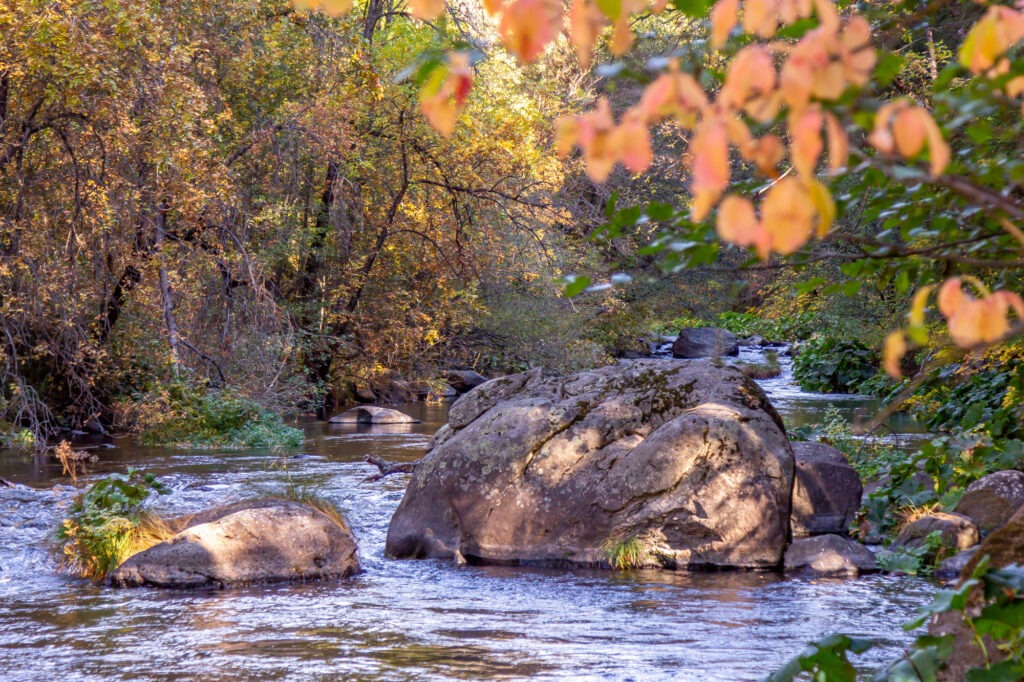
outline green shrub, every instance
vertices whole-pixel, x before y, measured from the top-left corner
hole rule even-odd
[[[176,383],[142,398],[145,408],[139,413],[140,439],[144,445],[178,447],[239,448],[261,448],[300,447],[304,437],[301,430],[286,426],[279,415],[232,389],[209,390],[186,383]]]
[[[984,430],[996,438],[1024,438],[1024,363],[1017,359],[1002,366],[977,368],[961,363],[953,363],[935,368],[906,402],[906,407],[931,429],[943,431],[953,431],[959,429],[974,429],[984,424]]]
[[[85,577],[97,579],[102,578],[133,554],[165,538],[169,533],[159,521],[144,512],[143,506],[153,491],[163,495],[169,492],[151,473],[143,475],[132,468],[124,475],[114,474],[96,483],[76,498],[56,535],[62,547],[64,568]]]
[[[761,336],[770,341],[790,341],[808,338],[816,327],[813,315],[809,313],[800,313],[778,318],[770,318],[754,313],[744,313],[725,311],[712,318],[704,319],[692,317],[680,317],[655,329],[655,333],[676,333],[685,328],[711,326],[725,329],[740,337]]]
[[[856,392],[861,384],[876,375],[878,368],[878,358],[875,352],[858,341],[840,339],[829,337],[819,337],[810,340],[802,347],[793,364],[794,378],[803,390],[822,393],[849,393]]]

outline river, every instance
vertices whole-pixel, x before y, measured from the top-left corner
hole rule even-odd
[[[193,592],[109,589],[59,573],[52,549],[52,533],[75,492],[52,463],[0,452],[0,477],[29,486],[0,490],[0,669],[3,680],[313,680],[554,679],[741,681],[761,679],[814,639],[835,631],[879,639],[880,646],[857,658],[866,675],[902,650],[914,637],[899,629],[934,592],[935,585],[918,578],[875,576],[852,580],[785,578],[779,574],[738,572],[698,573],[581,571],[459,566],[443,561],[391,561],[382,556],[388,520],[402,496],[407,477],[399,474],[374,483],[365,478],[375,471],[361,460],[370,452],[396,462],[420,457],[431,434],[445,421],[446,406],[415,404],[401,408],[423,420],[422,425],[365,427],[306,424],[307,441],[300,453],[184,451],[135,447],[127,443],[102,452],[91,478],[135,466],[157,474],[174,492],[156,499],[155,510],[166,514],[186,513],[242,497],[282,491],[290,485],[313,489],[343,510],[359,540],[364,573],[344,582]],[[875,406],[861,398],[811,395],[794,388],[787,363],[782,378],[761,382],[790,424],[813,423],[829,405],[837,405],[854,420],[865,418]],[[912,425],[897,422],[895,431],[914,430]]]

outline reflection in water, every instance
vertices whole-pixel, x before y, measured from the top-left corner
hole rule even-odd
[[[403,492],[407,477],[393,475],[377,483],[364,480],[375,470],[361,461],[371,453],[396,462],[421,457],[432,432],[445,420],[444,407],[419,404],[403,407],[424,424],[380,427],[309,424],[309,439],[300,457],[265,452],[217,453],[123,447],[104,453],[99,475],[135,464],[162,476],[176,492],[155,501],[161,514],[181,514],[249,495],[279,492],[292,485],[310,486],[343,509],[359,539],[365,573],[343,583],[291,585],[195,593],[149,590],[109,590],[57,574],[50,549],[51,531],[74,490],[0,490],[0,667],[6,680],[72,679],[101,680],[195,680],[571,679],[757,680],[799,651],[807,641],[837,630],[885,640],[887,647],[865,655],[866,668],[875,668],[910,641],[898,628],[933,591],[932,585],[918,579],[875,577],[854,581],[784,580],[778,574],[737,572],[691,573],[575,571],[462,566],[430,561],[389,561],[382,556],[387,523]],[[59,481],[59,466],[5,455],[0,458],[0,477],[43,487]],[[783,413],[818,419],[830,399],[792,395],[784,382],[768,389]]]

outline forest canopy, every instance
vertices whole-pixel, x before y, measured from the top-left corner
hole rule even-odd
[[[832,3],[826,0],[610,1],[360,2],[257,0],[170,3],[13,0],[0,7],[0,315],[3,324],[0,420],[38,440],[93,422],[130,429],[193,393],[230,388],[275,410],[323,412],[357,394],[400,397],[403,379],[433,384],[448,366],[506,372],[541,364],[557,371],[592,366],[647,346],[649,335],[676,318],[753,313],[795,329],[795,314],[809,311],[838,334],[866,323],[891,375],[914,374],[937,347],[977,351],[1019,336],[1024,318],[1021,129],[1024,64],[1016,49],[1024,33],[1024,14],[1013,6],[950,2]]]

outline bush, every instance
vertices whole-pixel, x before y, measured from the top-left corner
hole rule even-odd
[[[809,313],[800,313],[778,318],[771,318],[755,313],[745,313],[725,311],[710,319],[703,319],[692,317],[679,317],[655,330],[658,333],[676,333],[685,328],[710,326],[722,328],[742,338],[756,335],[764,337],[767,341],[790,341],[808,338],[815,328],[814,316]]]
[[[208,390],[185,383],[174,383],[162,390],[153,392],[141,399],[142,407],[137,418],[143,444],[153,446],[227,448],[260,448],[301,447],[304,437],[302,431],[285,425],[279,415],[232,389]]]
[[[963,363],[948,364],[934,369],[906,402],[906,407],[934,430],[949,431],[960,429],[975,429],[982,424],[985,431],[997,438],[1024,438],[1024,363],[1018,359],[1003,366],[991,366],[990,362],[978,367]]]
[[[152,492],[163,494],[170,492],[151,474],[144,475],[130,468],[125,476],[114,474],[98,482],[76,498],[56,537],[61,544],[64,568],[84,577],[101,579],[130,556],[166,538],[170,533],[158,520],[144,512],[143,507]]]
[[[822,393],[849,393],[856,392],[861,384],[878,373],[878,358],[875,352],[857,340],[845,340],[829,337],[819,337],[810,340],[802,347],[793,364],[794,378],[803,390]]]

